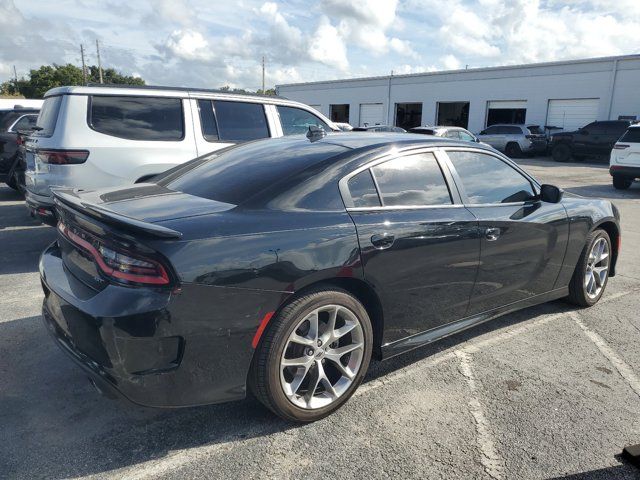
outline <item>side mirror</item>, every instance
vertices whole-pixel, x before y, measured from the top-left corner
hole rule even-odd
[[[563,194],[563,190],[556,186],[547,184],[543,184],[541,187],[540,196],[540,200],[544,202],[551,203],[558,203],[562,200]]]

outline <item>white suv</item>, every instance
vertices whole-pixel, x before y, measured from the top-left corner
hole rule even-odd
[[[312,124],[332,132],[339,130],[331,121],[309,106],[277,97],[235,94],[216,91],[150,87],[90,86],[86,87],[60,87],[48,91],[34,131],[26,140],[26,203],[33,215],[50,224],[55,222],[51,188],[64,187],[91,189],[144,181],[168,169],[198,156],[239,143],[255,139],[305,133]]]
[[[610,159],[610,168],[609,170],[613,180],[613,186],[617,189],[625,189],[629,188],[634,180],[640,177],[640,124],[635,125],[631,125],[618,141],[615,144],[611,152]]]

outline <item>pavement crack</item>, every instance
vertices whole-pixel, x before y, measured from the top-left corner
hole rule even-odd
[[[495,445],[488,420],[485,415],[483,407],[478,398],[479,394],[476,377],[472,365],[472,354],[468,351],[463,349],[455,351],[460,363],[459,370],[465,379],[471,392],[468,402],[468,408],[474,420],[479,453],[480,453],[480,461],[485,472],[492,478],[496,480],[500,480],[504,478],[505,464]]]

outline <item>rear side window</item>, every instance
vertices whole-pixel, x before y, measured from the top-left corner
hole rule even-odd
[[[238,142],[246,141],[270,137],[267,121],[263,105],[259,103],[240,102],[228,101],[217,101],[213,101],[215,118],[217,122],[218,135],[220,140]]]
[[[90,116],[89,121],[91,128],[100,133],[120,138],[132,140],[163,141],[180,141],[184,136],[184,126],[182,100],[178,98],[119,96],[118,96],[91,96],[90,101]]]
[[[14,124],[11,130],[12,132],[16,132],[19,130],[30,130],[36,125],[37,115],[24,115]]]
[[[54,132],[63,96],[55,96],[46,98],[38,117],[36,124],[37,131],[35,133],[36,136],[48,137],[52,136]]]
[[[505,127],[501,127],[506,131],[503,133],[508,134],[521,134],[523,133],[520,127],[514,126],[507,126]]]
[[[377,207],[381,206],[380,200],[372,177],[369,169],[368,169],[354,176],[349,179],[348,184],[349,191],[354,207]]]
[[[452,203],[449,191],[439,166],[432,153],[424,153],[399,157],[376,166],[371,169],[378,185],[384,206],[426,206],[448,204]]]
[[[331,129],[327,124],[311,113],[305,110],[293,107],[277,106],[277,110],[279,114],[284,136],[288,135],[303,134],[307,132],[310,126],[317,126],[322,128],[329,133]]]
[[[519,172],[503,161],[493,156],[476,152],[454,151],[446,152],[461,179],[464,189],[471,204],[485,204],[522,202],[530,199],[535,195],[530,181]]]
[[[198,104],[199,113],[201,124],[201,129],[204,139],[210,142],[218,141],[219,137],[217,123],[214,112],[212,101],[209,100],[199,99]]]
[[[629,128],[625,133],[620,139],[619,141],[621,142],[640,143],[640,128],[636,127],[637,128]]]

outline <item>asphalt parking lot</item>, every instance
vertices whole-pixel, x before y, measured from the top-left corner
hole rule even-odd
[[[518,312],[384,363],[374,363],[364,385],[339,413],[313,424],[300,426],[278,419],[251,398],[238,403],[170,411],[147,409],[105,399],[96,393],[79,369],[68,360],[51,341],[39,317],[42,296],[37,271],[38,254],[55,237],[55,230],[32,221],[18,196],[6,187],[0,187],[0,478],[176,478],[354,478],[625,479],[640,478],[640,470],[624,462],[619,455],[624,445],[640,442],[640,317],[637,310],[640,291],[640,184],[624,192],[614,191],[605,164],[558,164],[546,159],[526,159],[519,162],[543,182],[556,184],[573,193],[612,199],[621,210],[623,233],[618,275],[610,281],[604,299],[592,309],[578,310],[560,301]]]

